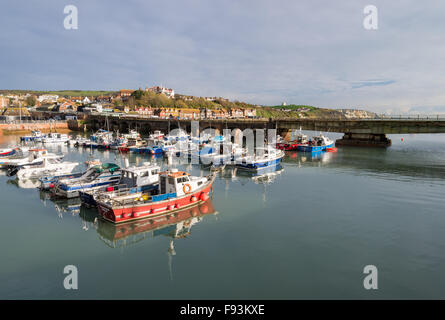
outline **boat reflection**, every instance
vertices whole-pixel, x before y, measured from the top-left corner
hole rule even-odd
[[[80,213],[81,206],[81,202],[80,198],[72,198],[68,199],[64,198],[56,197],[49,192],[41,190],[39,192],[40,199],[44,204],[46,206],[48,202],[53,204],[57,212],[59,217],[62,218],[64,213],[69,213],[73,215],[76,215]]]
[[[19,179],[15,178],[13,179],[9,179],[8,178],[7,183],[15,186],[19,188],[28,189],[34,189],[39,187],[40,185],[40,181],[36,179]]]
[[[122,224],[114,224],[102,219],[97,219],[97,232],[101,240],[110,247],[114,248],[125,247],[141,241],[161,235],[169,237],[173,240],[186,237],[190,234],[192,226],[202,221],[204,216],[217,214],[210,199],[203,204],[194,207],[177,211],[173,213]],[[171,242],[169,250],[173,253],[175,248]]]

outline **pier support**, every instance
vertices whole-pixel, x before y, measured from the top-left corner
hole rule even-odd
[[[345,133],[342,139],[336,140],[336,146],[348,146],[371,147],[387,147],[391,146],[391,140],[387,138],[385,134],[373,134],[351,133]]]

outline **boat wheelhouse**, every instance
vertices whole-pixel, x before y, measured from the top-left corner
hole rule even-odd
[[[90,206],[96,205],[96,197],[103,195],[110,197],[115,197],[125,193],[129,193],[137,197],[141,196],[141,193],[150,190],[157,189],[159,184],[159,174],[160,168],[158,165],[154,165],[150,163],[145,163],[141,166],[134,166],[121,169],[121,179],[114,185],[109,185],[93,190],[78,192],[83,203]]]
[[[69,141],[69,138],[67,134],[55,133],[49,133],[49,134],[41,139],[42,143],[64,143]]]
[[[121,223],[176,211],[182,208],[194,206],[199,204],[208,200],[211,187],[215,179],[215,175],[211,175],[203,177],[191,176],[185,172],[172,169],[172,170],[159,173],[159,189],[144,193],[139,198],[130,193],[125,193],[115,197],[100,196],[96,198],[97,203],[100,215],[105,219],[114,223]]]
[[[108,185],[115,184],[120,180],[121,174],[120,167],[112,163],[105,163],[89,168],[81,177],[70,179],[64,179],[58,180],[53,189],[54,194],[68,198],[79,197],[79,191],[85,191],[94,190]]]

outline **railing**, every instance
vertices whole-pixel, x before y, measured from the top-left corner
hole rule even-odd
[[[445,114],[439,115],[422,115],[418,114],[420,115],[379,115],[378,114],[376,118],[370,118],[358,119],[361,120],[389,120],[393,121],[402,120],[402,121],[406,120],[419,121],[445,121]]]
[[[0,120],[0,124],[45,124],[49,123],[54,124],[62,124],[66,123],[66,120],[35,120],[24,119],[20,120]]]

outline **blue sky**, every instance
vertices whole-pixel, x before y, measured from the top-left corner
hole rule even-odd
[[[1,89],[106,89],[135,88],[161,84],[174,88],[176,92],[204,96],[219,96],[260,104],[296,103],[338,108],[343,107],[362,108],[379,112],[445,112],[445,18],[445,2],[432,0],[427,2],[404,0],[383,1],[339,0],[335,1],[305,0],[250,1],[244,0],[99,1],[55,0],[15,0],[2,3],[0,13]],[[379,21],[378,30],[363,29],[363,9],[368,3],[378,7]],[[65,5],[74,4],[79,10],[79,30],[65,30],[63,26]]]

